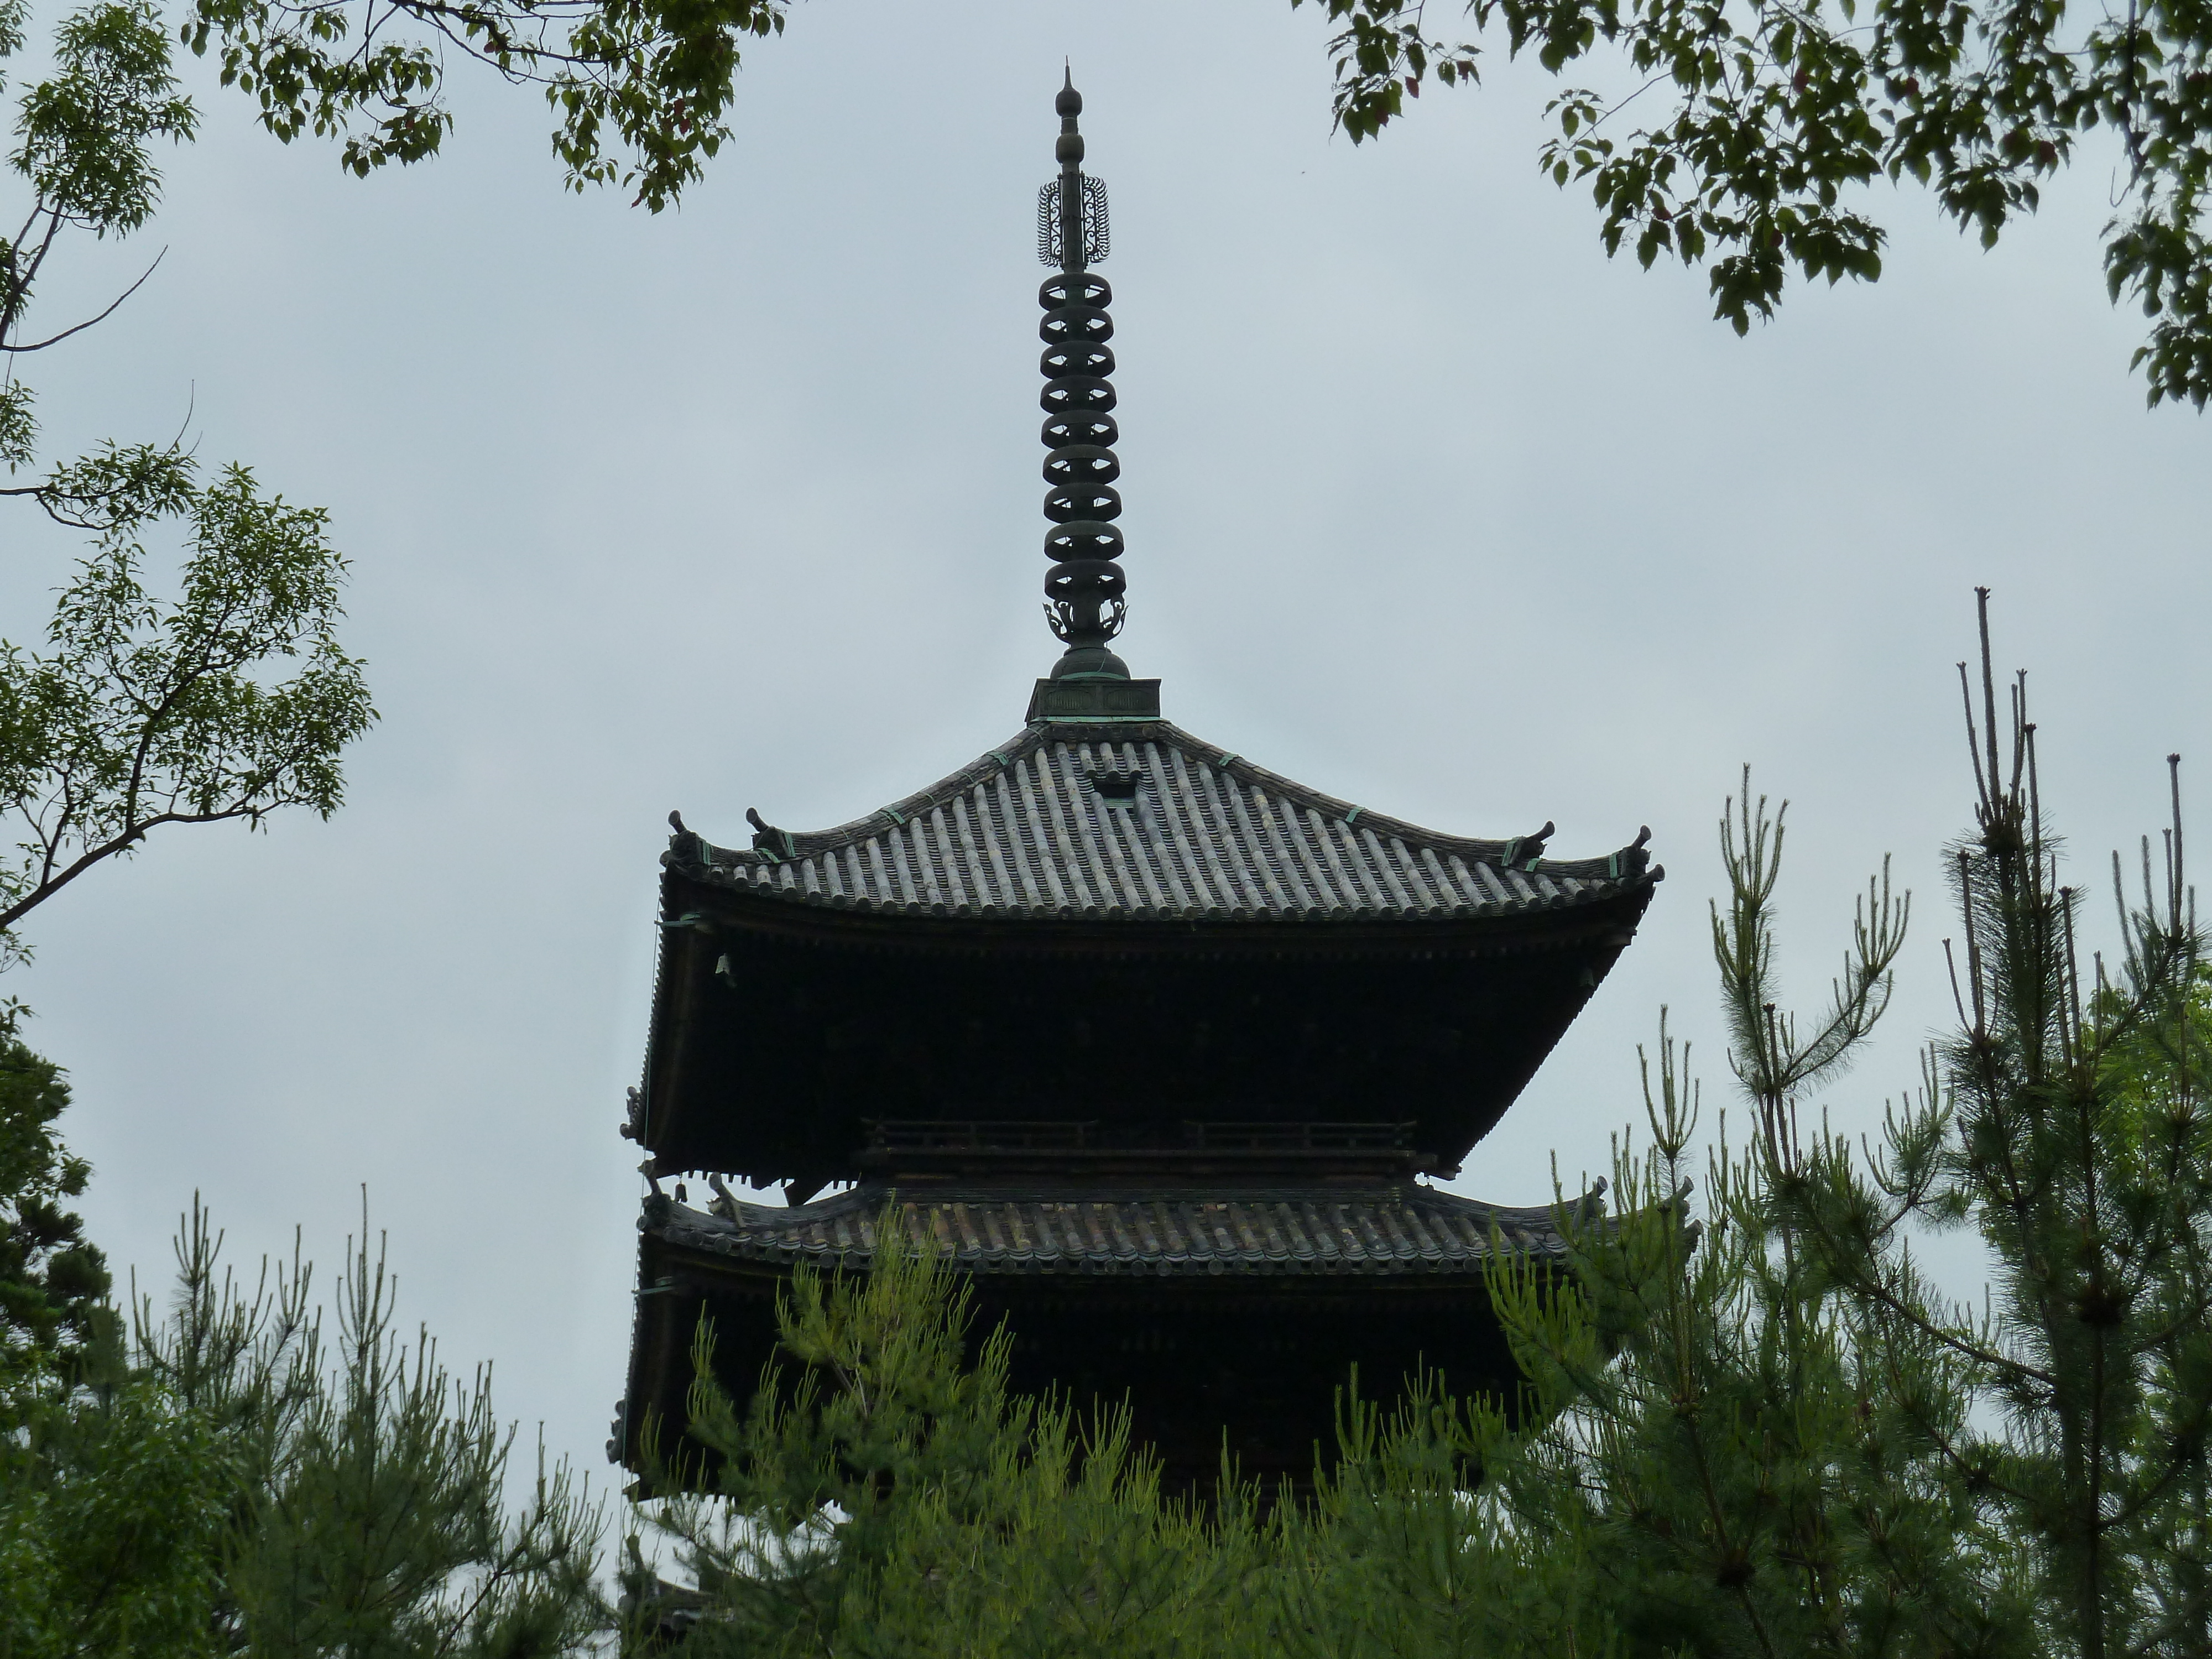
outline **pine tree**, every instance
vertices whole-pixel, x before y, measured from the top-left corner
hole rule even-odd
[[[2044,1633],[2056,1650],[2094,1659],[2139,1652],[2197,1656],[2212,1651],[2212,1607],[2205,1598],[2208,1412],[2212,1413],[2212,1122],[2204,1103],[2207,1023],[2203,951],[2185,878],[2176,757],[2170,757],[2174,816],[2159,858],[2142,842],[2140,902],[2133,903],[2114,855],[2120,951],[2115,966],[2081,943],[2083,894],[2066,882],[2042,799],[2024,674],[2013,682],[2001,724],[1983,590],[1979,686],[1960,665],[1977,793],[1974,832],[1953,849],[1961,945],[1952,963],[1960,1031],[1942,1046],[1930,1090],[1890,1124],[1884,1157],[1869,1167],[1832,1150],[1796,1195],[1800,1218],[1871,1332],[1890,1352],[1946,1353],[2003,1426],[1996,1435],[1954,1432],[1909,1392],[1898,1401],[1940,1455],[1946,1479],[1990,1508],[2031,1553]],[[1910,1222],[1973,1227],[1990,1253],[1994,1273],[1984,1312],[1948,1306],[1885,1241]]]
[[[659,1582],[634,1534],[628,1571],[630,1650],[759,1656],[833,1653],[903,1659],[1599,1659],[1616,1644],[1577,1540],[1526,1527],[1497,1503],[1470,1500],[1469,1477],[1510,1432],[1492,1403],[1456,1401],[1430,1375],[1389,1408],[1349,1393],[1342,1401],[1338,1448],[1303,1490],[1263,1492],[1226,1468],[1210,1501],[1163,1498],[1152,1461],[1130,1443],[1127,1413],[1008,1395],[1003,1331],[968,1352],[969,1300],[956,1274],[928,1257],[885,1256],[869,1274],[798,1273],[777,1310],[781,1352],[741,1413],[714,1376],[711,1327],[696,1345],[688,1439],[706,1455],[660,1469],[636,1520],[665,1544],[696,1589]]]
[[[516,1431],[493,1414],[487,1372],[464,1382],[441,1364],[426,1334],[401,1343],[390,1276],[363,1229],[337,1296],[337,1340],[326,1345],[307,1267],[296,1256],[247,1289],[222,1268],[220,1239],[197,1204],[179,1234],[177,1293],[166,1310],[138,1302],[129,1369],[119,1379],[27,1393],[0,1505],[0,1659],[70,1659],[95,1654],[345,1656],[349,1659],[540,1659],[589,1650],[610,1619],[594,1578],[603,1517],[562,1467],[539,1463],[519,1513],[509,1513],[507,1486]]]
[[[1535,1431],[1520,1443],[1493,1436],[1487,1448],[1491,1498],[1523,1532],[1571,1547],[1629,1654],[1884,1656],[2025,1653],[2033,1650],[2017,1561],[1982,1506],[1949,1481],[1926,1431],[1962,1433],[1971,1399],[1950,1357],[1875,1342],[1806,1236],[1794,1194],[1843,1143],[1803,1122],[1803,1101],[1848,1070],[1886,1007],[1909,908],[1881,877],[1869,884],[1829,1006],[1807,1024],[1784,1010],[1777,982],[1773,896],[1781,871],[1784,815],[1749,795],[1749,773],[1719,826],[1730,897],[1711,917],[1732,1068],[1752,1119],[1748,1146],[1730,1146],[1723,1118],[1701,1221],[1688,1215],[1699,1094],[1662,1016],[1656,1064],[1644,1068],[1649,1152],[1616,1151],[1617,1219],[1573,1224],[1572,1278],[1559,1286],[1539,1267],[1500,1259],[1492,1292],[1531,1382]],[[1917,1411],[1900,1413],[1899,1392],[1911,1393]],[[1899,1258],[1893,1237],[1870,1247]]]
[[[1395,1659],[1597,1659],[1620,1650],[1612,1609],[1597,1587],[1581,1538],[1566,1529],[1524,1526],[1524,1516],[1498,1499],[1496,1480],[1471,1493],[1488,1463],[1494,1472],[1513,1434],[1495,1401],[1455,1400],[1438,1375],[1411,1377],[1401,1397],[1389,1408],[1360,1398],[1356,1380],[1340,1401],[1336,1458],[1316,1473],[1309,1500],[1277,1504],[1262,1538],[1267,1596],[1263,1646],[1309,1659],[1357,1655]]]
[[[1066,1402],[1008,1394],[1006,1334],[994,1332],[968,1357],[969,1298],[949,1270],[932,1258],[884,1251],[867,1275],[798,1273],[778,1310],[783,1354],[742,1414],[713,1376],[711,1327],[703,1327],[696,1350],[688,1434],[708,1458],[663,1470],[641,1524],[670,1542],[702,1595],[684,1651],[701,1655],[1009,1656],[1231,1656],[1255,1632],[1254,1529],[1243,1510],[1223,1517],[1160,1495],[1156,1467],[1132,1449],[1125,1413],[1081,1418]],[[632,1606],[648,1619],[655,1607],[636,1538],[633,1537]]]

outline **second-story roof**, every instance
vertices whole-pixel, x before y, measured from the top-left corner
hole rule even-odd
[[[1218,1188],[1000,1188],[914,1193],[869,1183],[806,1204],[783,1208],[719,1197],[708,1212],[649,1198],[640,1225],[667,1243],[690,1251],[786,1266],[866,1267],[872,1259],[886,1218],[896,1227],[899,1247],[930,1250],[957,1271],[983,1273],[1180,1274],[1263,1273],[1356,1274],[1456,1273],[1478,1277],[1494,1253],[1558,1256],[1567,1249],[1558,1207],[1489,1205],[1414,1182],[1348,1190],[1321,1185]],[[1585,1220],[1603,1214],[1603,1182],[1566,1207]]]

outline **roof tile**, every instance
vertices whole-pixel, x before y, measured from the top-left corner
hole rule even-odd
[[[1413,1182],[1352,1194],[1329,1189],[1243,1189],[1232,1194],[1182,1190],[1084,1196],[996,1188],[903,1198],[884,1186],[864,1185],[806,1205],[787,1207],[719,1201],[713,1213],[649,1199],[643,1226],[668,1243],[711,1254],[788,1266],[801,1261],[865,1267],[878,1248],[878,1224],[888,1205],[908,1244],[927,1243],[955,1269],[972,1273],[1473,1273],[1492,1255],[1493,1226],[1511,1250],[1530,1255],[1562,1255],[1567,1246],[1553,1209],[1497,1207]]]
[[[678,836],[668,860],[713,882],[803,904],[927,914],[1353,919],[1384,916],[1450,920],[1592,903],[1659,879],[1639,843],[1608,858],[1507,866],[1519,844],[1443,836],[1325,797],[1159,722],[1109,730],[1040,724],[930,789],[831,831],[757,836],[754,851],[717,848],[687,832]],[[1133,799],[1103,794],[1093,781],[1106,775],[1135,785]]]

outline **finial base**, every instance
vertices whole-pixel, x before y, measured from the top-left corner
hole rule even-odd
[[[1127,665],[1117,655],[1103,645],[1077,645],[1070,647],[1051,670],[1050,678],[1056,681],[1070,678],[1110,678],[1127,681],[1130,676]]]
[[[1060,721],[1089,724],[1105,722],[1158,720],[1160,717],[1159,681],[1104,678],[1042,679],[1036,681],[1027,717],[1030,723]]]

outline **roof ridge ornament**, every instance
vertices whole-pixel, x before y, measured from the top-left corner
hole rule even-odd
[[[1122,533],[1115,524],[1122,503],[1112,483],[1119,473],[1111,349],[1110,286],[1087,268],[1107,257],[1109,243],[1105,185],[1080,168],[1085,149],[1078,125],[1083,100],[1073,84],[1071,69],[1054,102],[1062,126],[1054,148],[1060,174],[1039,191],[1039,252],[1042,262],[1060,268],[1039,289],[1043,374],[1045,515],[1051,523],[1043,551],[1054,562],[1044,581],[1048,625],[1067,648],[1051,672],[1051,679],[1129,679],[1128,668],[1108,647],[1121,629],[1126,611]]]

